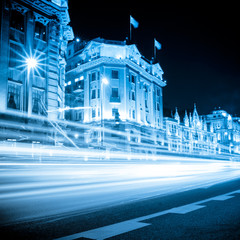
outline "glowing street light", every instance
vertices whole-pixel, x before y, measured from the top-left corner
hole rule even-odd
[[[30,57],[26,59],[26,63],[28,67],[28,70],[33,69],[37,67],[37,60],[35,58],[31,57]]]
[[[105,77],[103,78],[102,79],[102,83],[106,85],[110,84],[109,83],[107,78]]]

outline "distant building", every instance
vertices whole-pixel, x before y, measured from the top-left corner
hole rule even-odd
[[[172,151],[186,153],[209,154],[215,154],[217,149],[217,139],[216,134],[208,129],[206,120],[203,117],[199,116],[195,104],[194,109],[192,114],[186,112],[182,122],[180,121],[180,117],[178,113],[177,108],[173,118],[164,117],[165,137],[165,144],[168,148],[169,151]]]
[[[12,113],[20,115],[24,114],[28,116],[47,116],[52,119],[63,118],[63,114],[59,113],[58,108],[64,106],[65,95],[64,90],[66,61],[65,60],[65,53],[67,46],[67,42],[73,38],[72,28],[68,24],[70,20],[68,12],[68,0],[35,0],[31,1],[25,0],[3,0],[1,3],[1,31],[0,35],[1,39],[0,44],[0,94],[1,98],[0,105],[0,113]]]
[[[228,113],[224,110],[218,109],[220,110],[215,110],[210,113],[210,114],[206,115],[206,121],[208,125],[209,129],[217,135],[218,149],[219,153],[224,152],[230,153],[232,152],[236,153],[240,153],[240,118],[238,117],[233,117]]]
[[[163,113],[162,90],[166,83],[163,79],[163,71],[159,64],[150,62],[142,56],[135,44],[128,45],[125,41],[112,41],[98,38],[86,43],[74,41],[68,45],[66,81],[65,87],[66,91],[66,105],[69,109],[65,114],[66,119],[86,123],[91,123],[97,125],[104,122],[105,126],[119,120],[125,126],[125,130],[128,129],[131,133],[140,135],[143,128],[147,127],[154,130],[163,128]],[[141,141],[140,137],[136,137],[137,141]]]

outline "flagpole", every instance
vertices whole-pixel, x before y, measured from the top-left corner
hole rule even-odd
[[[155,37],[154,39],[154,61],[156,58],[156,50],[155,41]]]
[[[131,29],[132,31],[131,27],[132,23],[131,25],[131,14],[130,16],[129,22],[130,24],[130,44],[131,42],[132,34]]]

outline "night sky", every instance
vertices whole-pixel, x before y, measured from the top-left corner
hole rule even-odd
[[[234,115],[240,116],[240,41],[238,3],[231,5],[226,2],[221,1],[216,5],[209,5],[199,4],[194,1],[192,5],[180,3],[163,3],[159,1],[146,1],[141,5],[135,6],[119,1],[112,1],[110,5],[104,1],[99,2],[97,6],[92,2],[80,7],[78,1],[74,0],[69,0],[69,12],[75,37],[79,37],[85,40],[90,40],[97,37],[113,40],[124,40],[129,34],[129,15],[132,15],[139,23],[139,27],[133,30],[132,34],[133,41],[137,46],[142,55],[149,59],[153,57],[153,39],[156,38],[162,45],[162,50],[157,51],[157,60],[160,64],[164,72],[164,77],[167,81],[167,85],[164,89],[163,93],[164,107],[173,110],[177,107],[181,110],[185,109],[189,110],[193,110],[193,104],[196,103],[199,114],[208,114],[217,107],[225,110]]]

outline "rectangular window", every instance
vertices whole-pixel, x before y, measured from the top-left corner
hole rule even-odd
[[[7,102],[7,106],[8,108],[20,110],[20,102],[21,90],[21,86],[13,83],[8,83],[8,91]]]
[[[96,97],[96,89],[93,89],[91,93],[91,99],[95,99]]]
[[[160,89],[158,87],[157,92],[157,96],[160,96]]]
[[[160,111],[159,103],[157,103],[156,108],[157,106],[157,111]]]
[[[32,112],[36,114],[43,115],[44,113],[43,109],[44,103],[44,92],[43,90],[33,89],[32,90]]]
[[[93,72],[91,76],[91,81],[96,81],[97,79],[97,77],[96,72]]]
[[[145,108],[148,108],[148,103],[146,99],[145,100]]]
[[[35,22],[35,37],[41,40],[46,41],[46,26],[39,22]]]
[[[81,89],[83,90],[84,88],[84,81],[81,80],[80,82],[80,80],[76,82],[75,83],[73,86],[74,90]]]
[[[132,100],[135,101],[135,92],[132,91]]]
[[[131,82],[135,84],[136,80],[136,76],[132,75],[131,76]]]
[[[112,111],[112,115],[114,118],[117,112],[118,114],[118,109],[117,108],[113,108]]]
[[[23,51],[22,49],[19,45],[10,43],[10,54],[9,63],[9,67],[16,67],[20,65],[23,65],[21,57],[22,53],[23,55]],[[15,80],[17,80],[16,78]]]
[[[12,27],[13,28],[21,31],[24,32],[24,15],[19,12],[15,10],[12,10],[11,14],[10,27]]]
[[[112,79],[119,79],[119,72],[115,70],[112,70]]]
[[[135,110],[133,110],[132,113],[132,118],[135,119]]]
[[[112,88],[112,96],[113,98],[117,98],[118,96],[118,88]]]
[[[96,116],[96,110],[94,109],[92,109],[92,118],[95,118]]]

